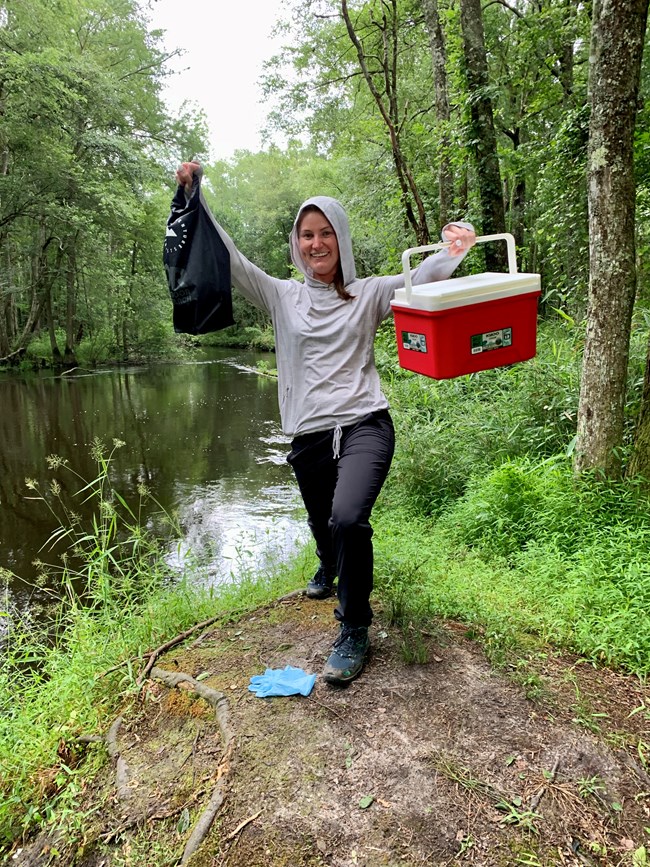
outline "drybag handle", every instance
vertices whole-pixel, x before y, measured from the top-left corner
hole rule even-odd
[[[406,302],[410,305],[412,290],[412,286],[410,268],[410,258],[412,254],[426,252],[445,248],[451,246],[451,242],[442,242],[408,249],[402,254],[402,265],[404,273],[405,282]],[[510,232],[476,237],[476,243],[482,243],[500,240],[505,240],[507,245],[508,265],[510,275],[517,273],[515,242],[514,236]]]

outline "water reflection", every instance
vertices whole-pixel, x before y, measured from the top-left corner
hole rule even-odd
[[[204,579],[209,583],[221,580],[225,577],[241,575],[252,566],[256,572],[262,571],[276,561],[279,552],[290,550],[296,539],[296,505],[295,492],[285,486],[275,486],[260,489],[257,497],[243,496],[247,492],[232,485],[232,480],[221,480],[201,488],[189,490],[186,496],[179,492],[178,516],[184,531],[182,541],[167,561],[180,571],[186,564],[192,567],[197,552],[201,552],[204,564]]]
[[[240,366],[253,366],[260,355],[221,351],[198,363],[134,367],[90,374],[79,372],[64,376],[45,375],[0,380],[0,564],[20,577],[10,587],[19,604],[23,603],[37,572],[32,560],[57,523],[44,505],[27,499],[26,478],[36,479],[44,491],[54,475],[46,467],[46,456],[58,454],[83,478],[90,481],[97,474],[90,447],[97,436],[109,445],[115,438],[126,444],[117,451],[110,471],[113,484],[129,503],[138,502],[138,484],[144,481],[165,510],[177,512],[185,534],[181,546],[170,549],[170,562],[179,568],[187,564],[187,550],[204,563],[204,573],[209,580],[221,580],[243,565],[288,551],[303,534],[302,512],[292,475],[285,458],[289,446],[280,431],[275,380],[249,373]],[[82,484],[70,474],[57,471],[63,497],[71,501]],[[144,517],[153,519],[153,506]]]

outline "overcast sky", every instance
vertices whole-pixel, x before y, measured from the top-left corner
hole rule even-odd
[[[155,0],[151,14],[151,29],[165,29],[165,49],[185,48],[185,55],[170,62],[172,68],[180,72],[168,81],[165,100],[173,111],[187,98],[193,98],[206,113],[210,128],[211,157],[215,159],[228,158],[239,148],[257,151],[263,147],[258,131],[265,121],[266,112],[257,83],[262,71],[262,64],[279,49],[280,41],[271,39],[271,31],[281,12],[284,0],[184,0]]]

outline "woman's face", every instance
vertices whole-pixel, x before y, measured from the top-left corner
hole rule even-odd
[[[339,261],[339,251],[337,238],[333,228],[325,216],[319,211],[309,211],[301,218],[298,235],[300,253],[304,262],[312,271],[315,278],[324,283],[332,283],[336,275]]]

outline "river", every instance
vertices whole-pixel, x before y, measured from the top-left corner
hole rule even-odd
[[[249,371],[264,354],[205,349],[194,362],[120,367],[93,372],[77,370],[62,376],[51,371],[22,377],[0,377],[0,566],[11,572],[8,588],[10,602],[23,610],[38,598],[36,557],[51,562],[57,553],[40,550],[59,523],[42,502],[35,501],[24,480],[33,478],[46,493],[54,476],[63,486],[63,496],[72,504],[83,482],[64,470],[50,471],[47,456],[58,455],[87,482],[97,477],[97,467],[91,455],[93,441],[100,438],[109,452],[115,438],[125,444],[115,451],[109,472],[113,486],[131,505],[139,502],[138,487],[143,482],[166,511],[178,515],[183,537],[169,545],[168,562],[178,572],[189,559],[200,562],[202,578],[214,583],[230,579],[253,565],[264,568],[265,558],[284,559],[305,536],[304,514],[290,468],[285,461],[289,441],[281,434],[275,380]],[[143,511],[143,522],[155,528],[157,508],[150,502]]]

